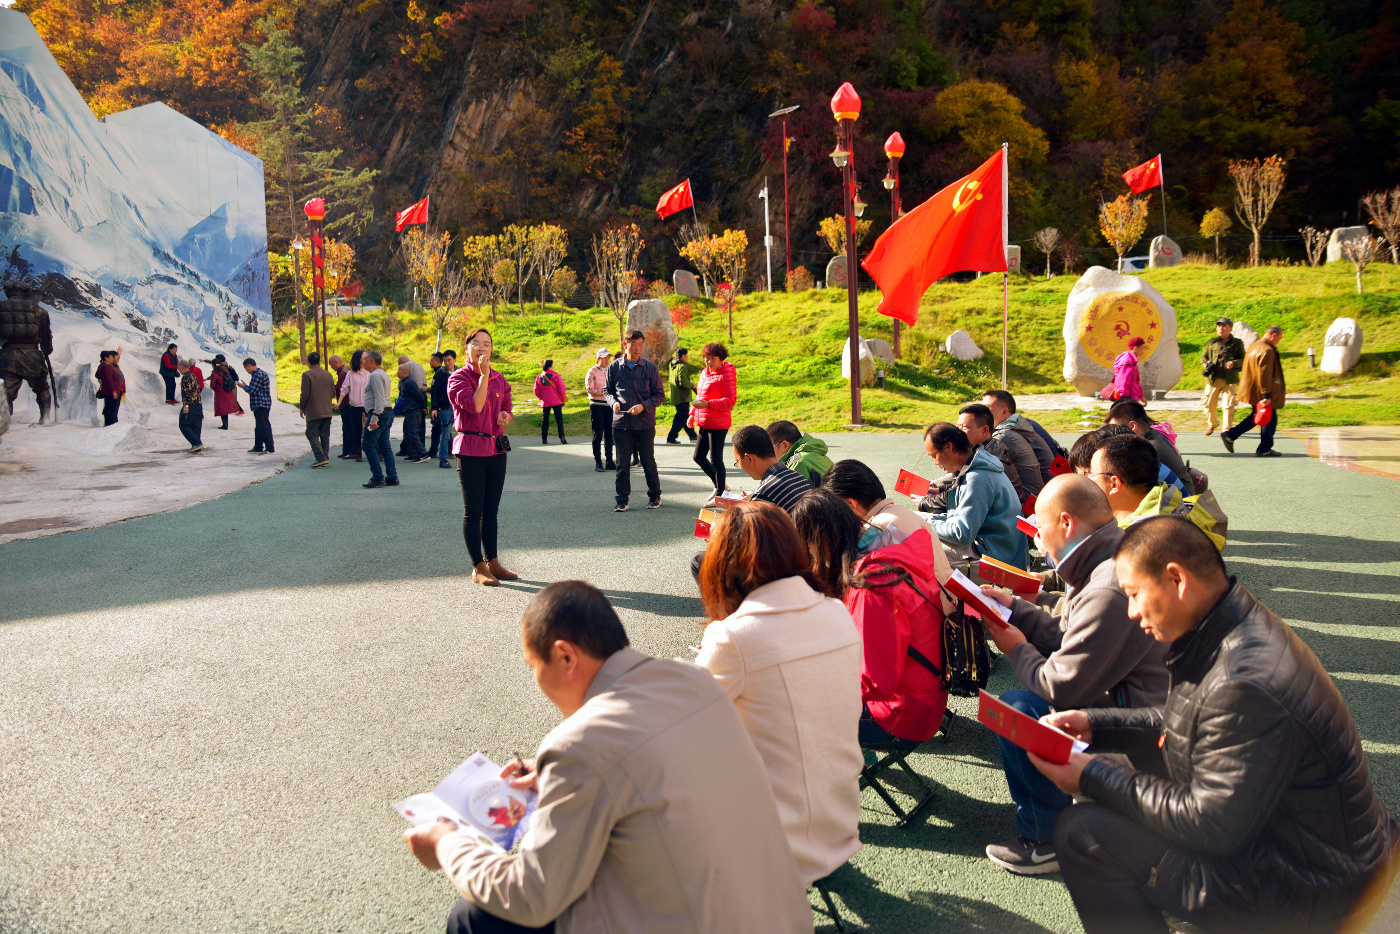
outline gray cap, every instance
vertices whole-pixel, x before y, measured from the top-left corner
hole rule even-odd
[[[1223,316],[1217,319],[1216,324],[1218,326],[1224,325],[1225,326],[1233,326],[1233,321],[1229,318]]]

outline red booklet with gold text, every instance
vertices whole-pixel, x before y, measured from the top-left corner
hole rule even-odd
[[[895,487],[895,492],[916,498],[924,497],[928,492],[931,485],[930,481],[902,468],[898,475]]]
[[[1019,595],[1033,595],[1040,590],[1041,581],[1037,576],[1014,567],[984,554],[978,561],[978,576],[990,583],[1007,588]]]
[[[1055,764],[1068,763],[1071,752],[1087,749],[1087,744],[1075,739],[1068,734],[1023,713],[982,690],[979,694],[978,721],[1021,748],[1033,753]]]

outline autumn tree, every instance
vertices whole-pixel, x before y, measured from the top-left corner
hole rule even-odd
[[[442,335],[448,311],[441,302],[441,290],[449,265],[451,235],[448,231],[436,232],[425,226],[413,226],[403,234],[397,256],[399,265],[406,278],[413,284],[415,301],[429,310],[437,330],[436,350],[441,349]]]
[[[545,223],[531,228],[529,245],[530,267],[531,274],[537,276],[540,286],[540,307],[543,312],[546,298],[546,289],[552,276],[561,265],[567,252],[568,242],[568,234],[564,227]]]
[[[1370,235],[1355,237],[1342,241],[1341,248],[1344,257],[1355,266],[1356,278],[1356,284],[1358,295],[1362,292],[1363,273],[1366,266],[1373,262],[1384,243],[1383,239]]]
[[[559,266],[547,278],[550,293],[560,305],[560,326],[563,327],[565,302],[578,291],[579,283],[578,277],[574,270],[565,266]]]
[[[1215,245],[1215,255],[1217,263],[1219,262],[1219,238],[1231,228],[1232,222],[1228,215],[1221,209],[1217,207],[1213,207],[1203,215],[1199,230],[1201,236],[1213,238]]]
[[[504,296],[494,269],[501,260],[499,238],[491,235],[465,237],[462,246],[462,270],[471,287],[481,290],[490,304],[493,324],[497,321],[496,307]]]
[[[1382,232],[1384,240],[1388,243],[1392,263],[1400,263],[1400,186],[1386,191],[1372,191],[1361,200],[1370,217],[1371,223]]]
[[[1058,254],[1062,267],[1062,273],[1067,275],[1075,269],[1078,263],[1078,257],[1079,243],[1077,237],[1069,235],[1062,237],[1058,250]]]
[[[840,215],[835,215],[824,219],[819,224],[819,236],[836,255],[844,255],[846,251],[846,219]],[[856,248],[860,247],[872,228],[873,221],[858,219],[855,224],[856,238]]]
[[[324,242],[323,288],[325,299],[329,302],[343,293],[346,288],[354,279],[356,252],[349,243],[327,238]],[[308,277],[301,277],[302,296],[309,301],[314,301],[314,281]]]
[[[1122,256],[1141,239],[1146,229],[1150,196],[1138,200],[1122,194],[1113,201],[1101,203],[1099,215],[1099,228],[1104,238],[1116,252],[1118,257],[1117,272],[1122,273]]]
[[[604,229],[592,237],[591,248],[594,274],[602,302],[613,311],[619,327],[619,344],[623,340],[627,306],[635,283],[640,273],[637,267],[640,251],[645,245],[639,228],[634,222],[620,227]]]
[[[1058,228],[1048,227],[1035,232],[1033,239],[1034,245],[1046,255],[1046,279],[1051,278],[1051,257],[1060,243],[1060,233]]]
[[[713,251],[713,238],[707,234],[704,236],[695,238],[683,244],[679,251],[682,257],[690,261],[705,283],[707,295],[711,293],[711,283],[717,285],[722,276],[717,257]]]
[[[733,342],[733,312],[737,293],[741,290],[746,271],[746,253],[748,245],[747,234],[742,230],[727,230],[722,234],[711,238],[711,252],[723,278],[721,285],[722,296],[717,292],[717,298],[721,298],[727,314],[729,340]]]
[[[1303,238],[1310,267],[1316,267],[1321,264],[1330,234],[1330,230],[1325,228],[1320,230],[1310,226],[1306,226],[1298,231]]]
[[[1284,186],[1286,162],[1276,154],[1265,159],[1229,161],[1229,173],[1236,186],[1234,205],[1236,215],[1244,225],[1250,228],[1253,233],[1248,265],[1254,267],[1259,265],[1261,232]]]

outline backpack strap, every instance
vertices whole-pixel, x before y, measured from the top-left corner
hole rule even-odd
[[[945,680],[946,676],[944,672],[922,653],[911,645],[907,649],[907,655],[933,673],[941,680]]]
[[[874,582],[864,575],[855,586],[866,589],[893,586],[902,583],[906,584],[927,602],[934,604],[942,613],[942,607],[926,595],[913,579],[911,574],[906,568],[882,562],[873,562],[871,566],[890,575],[889,579],[878,582]],[[945,670],[941,669],[919,650],[911,645],[907,647],[906,654],[912,659],[936,675],[941,681],[946,680]]]

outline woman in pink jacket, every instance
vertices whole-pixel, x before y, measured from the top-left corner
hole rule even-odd
[[[1116,357],[1114,364],[1114,384],[1115,398],[1130,398],[1140,402],[1144,401],[1145,395],[1140,383],[1138,366],[1139,362],[1136,351],[1145,345],[1145,339],[1135,336],[1128,344],[1128,349]]]
[[[541,433],[542,444],[547,444],[549,419],[552,409],[556,423],[560,444],[567,444],[564,433],[562,409],[567,399],[567,391],[562,377],[553,370],[553,359],[545,359],[542,365],[542,371],[536,378],[534,385],[534,395],[540,400],[542,408]]]
[[[486,586],[498,586],[501,580],[516,580],[519,575],[503,567],[498,554],[498,515],[505,479],[509,446],[504,431],[513,418],[511,390],[503,375],[491,366],[493,344],[489,330],[478,328],[466,337],[467,363],[449,376],[447,394],[454,413],[454,425],[458,433],[453,441],[464,505],[463,535],[473,566],[473,581]]]
[[[725,489],[725,438],[731,426],[731,415],[737,396],[737,382],[735,368],[727,360],[727,349],[721,343],[708,343],[702,350],[704,368],[697,383],[695,400],[692,404],[692,417],[699,434],[694,454],[694,460],[715,485],[715,494],[720,495]]]

